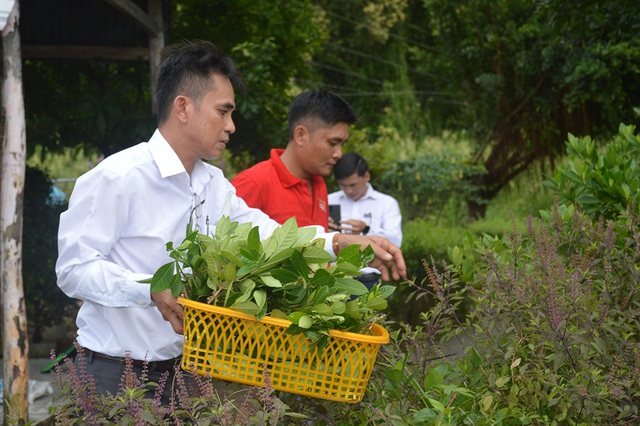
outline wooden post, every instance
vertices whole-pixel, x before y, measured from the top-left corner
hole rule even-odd
[[[151,87],[152,114],[157,114],[157,109],[156,94],[154,89],[157,70],[161,60],[161,52],[165,45],[162,6],[162,0],[148,0],[148,13],[150,17],[156,24],[156,34],[149,34],[149,59]]]
[[[23,200],[26,160],[26,138],[19,29],[19,1],[16,0],[2,33],[3,45],[3,66],[2,107],[4,115],[4,130],[2,144],[2,160],[0,172],[0,194],[2,201],[0,205],[0,277],[3,318],[2,322],[4,398],[4,424],[8,424],[9,414],[21,425],[28,423],[28,341],[21,258],[22,248],[22,230]]]

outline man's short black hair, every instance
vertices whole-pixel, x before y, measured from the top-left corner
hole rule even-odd
[[[357,122],[357,115],[351,106],[340,96],[332,92],[322,89],[304,91],[296,97],[290,106],[288,115],[289,129],[289,138],[293,140],[293,132],[296,126],[303,121],[319,121],[326,126],[332,126],[339,123],[353,124]]]
[[[168,119],[175,97],[182,94],[191,97],[197,104],[211,87],[210,77],[212,73],[218,73],[227,77],[237,91],[242,89],[244,85],[241,75],[232,59],[224,55],[220,49],[211,42],[199,40],[172,45],[165,48],[162,53],[163,58],[158,69],[155,87],[157,102],[157,120],[159,125],[163,123]]]
[[[333,170],[335,179],[340,180],[349,177],[355,173],[362,178],[368,170],[368,165],[365,159],[355,153],[346,153],[336,163]]]

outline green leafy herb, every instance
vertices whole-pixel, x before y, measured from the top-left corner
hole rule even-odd
[[[375,285],[370,292],[361,282],[351,278],[360,274],[359,270],[374,258],[371,246],[362,251],[358,245],[348,246],[341,251],[334,262],[329,254],[324,251],[324,239],[315,239],[315,228],[298,228],[295,218],[291,218],[266,239],[261,241],[258,227],[254,227],[249,223],[239,224],[223,216],[210,236],[188,229],[185,240],[176,248],[171,241],[166,246],[173,261],[161,266],[150,280],[152,293],[171,289],[173,296],[183,295],[189,299],[229,308],[260,318],[269,315],[287,319],[293,323],[286,331],[293,334],[303,332],[321,351],[328,342],[328,331],[334,329],[362,333],[379,317],[377,313],[387,307],[386,300],[396,287],[385,285]]]

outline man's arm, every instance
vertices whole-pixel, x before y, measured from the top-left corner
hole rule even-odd
[[[61,215],[58,236],[58,249],[59,255],[56,265],[59,288],[70,297],[112,307],[139,306],[148,306],[151,302],[148,285],[141,284],[137,281],[148,277],[128,270],[108,260],[107,257],[126,223],[126,212],[123,200],[127,191],[118,177],[106,171],[92,171],[90,179],[79,179],[76,183],[68,210]]]
[[[368,265],[381,271],[383,281],[389,281],[392,276],[394,280],[407,279],[406,265],[401,250],[387,239],[383,237],[352,235],[348,234],[336,233],[333,237],[333,245],[335,256],[344,248],[350,245],[357,244],[363,249],[370,245],[374,251],[375,257],[373,261]]]

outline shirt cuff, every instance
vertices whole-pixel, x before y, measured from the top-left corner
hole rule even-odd
[[[324,233],[319,233],[316,235],[316,239],[321,238],[325,239],[324,240],[324,247],[325,251],[331,255],[332,255],[333,259],[334,260],[335,260],[337,256],[333,249],[333,242],[334,236],[339,233],[338,232],[334,232],[326,233],[322,232]]]

